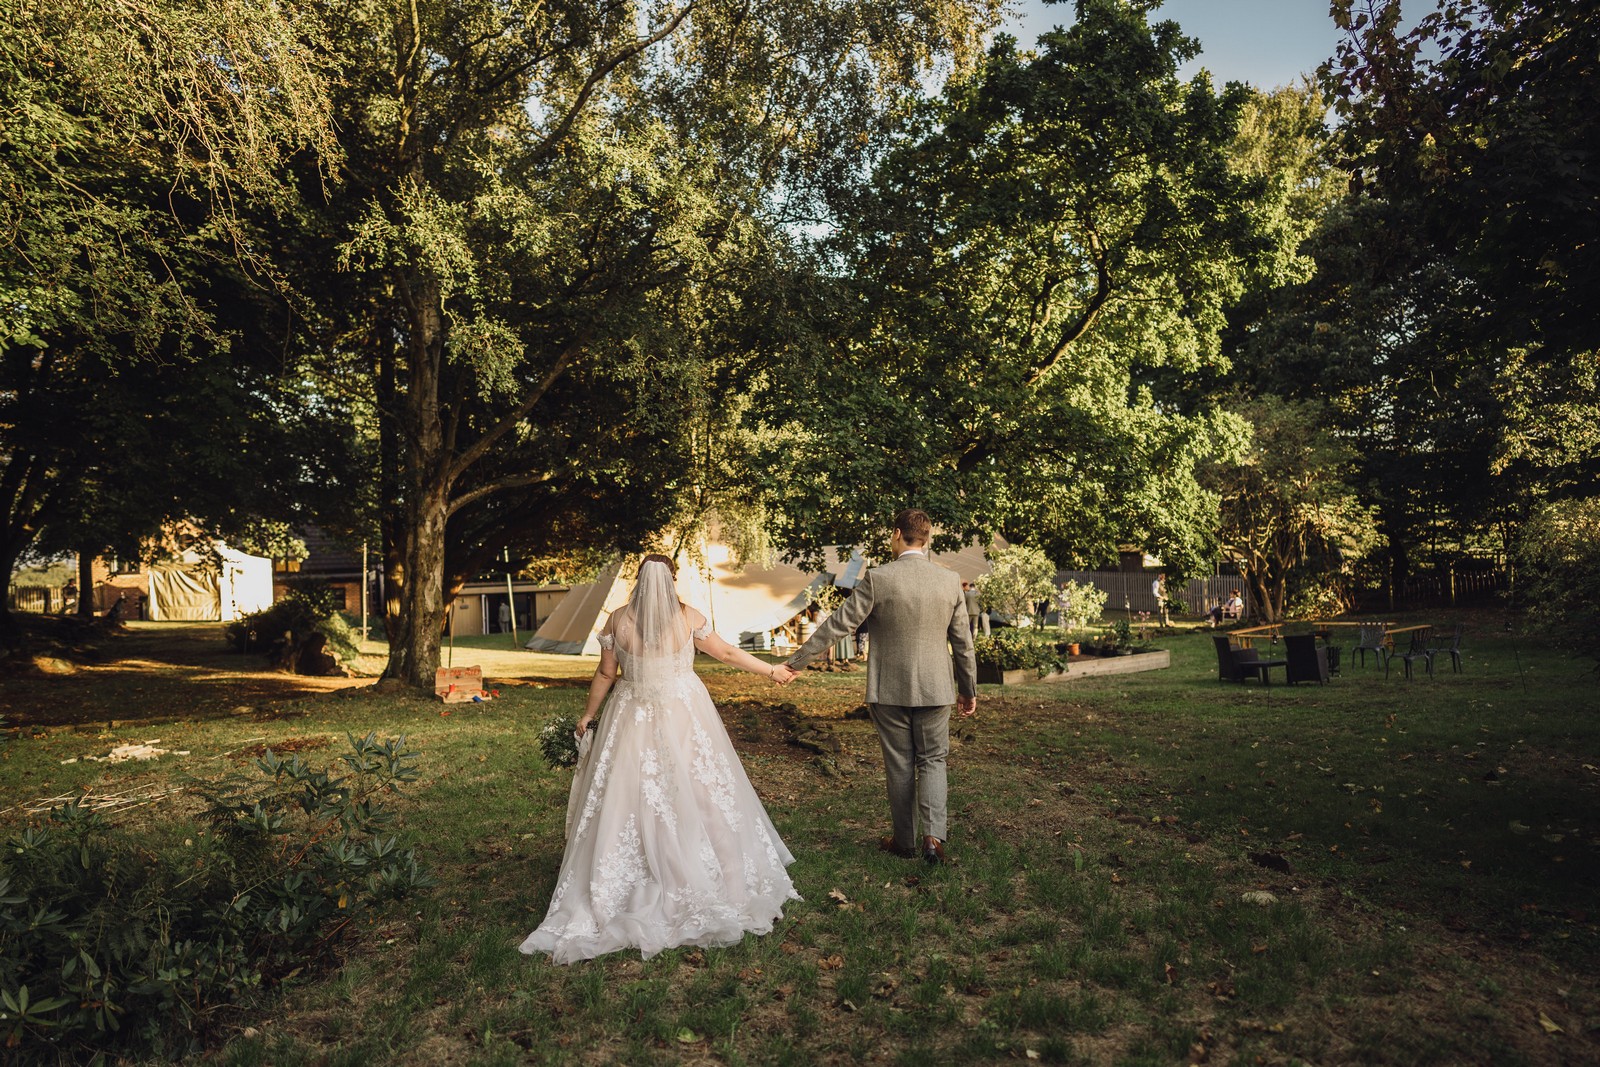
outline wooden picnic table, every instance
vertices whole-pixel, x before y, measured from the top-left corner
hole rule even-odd
[[[1263,626],[1241,629],[1232,631],[1227,635],[1245,648],[1253,647],[1253,640],[1258,637],[1271,637],[1275,640],[1280,634],[1282,624],[1272,624]]]

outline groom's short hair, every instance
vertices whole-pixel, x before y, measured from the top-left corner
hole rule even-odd
[[[907,546],[917,546],[927,544],[931,535],[931,521],[925,512],[919,509],[904,509],[894,516],[893,525],[900,533],[903,541]]]

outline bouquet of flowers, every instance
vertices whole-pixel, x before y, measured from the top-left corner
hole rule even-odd
[[[572,716],[563,714],[554,717],[547,721],[538,734],[538,744],[545,759],[553,768],[569,768],[575,766],[579,757],[578,741],[575,735],[576,721]]]

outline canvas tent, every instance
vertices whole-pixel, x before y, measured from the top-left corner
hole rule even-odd
[[[620,579],[620,561],[608,567],[595,582],[572,586],[545,621],[524,645],[526,649],[563,654],[599,655],[598,633],[608,614],[627,601],[628,584]]]
[[[207,559],[194,552],[185,553],[178,562],[152,566],[149,575],[149,592],[146,610],[149,619],[169,621],[230,621],[271,606],[273,599],[272,560],[236,551],[219,542],[212,547],[213,558]]]
[[[734,643],[784,625],[808,606],[807,590],[814,584],[828,581],[827,575],[779,563],[738,567],[728,546],[712,542],[704,546],[705,568],[690,564],[681,565],[677,584],[683,601],[703,612],[716,630]],[[610,612],[626,603],[633,575],[622,575],[620,562],[607,568],[595,583],[573,586],[549,617],[524,646],[531,650],[568,654],[599,655],[598,634]]]
[[[707,567],[680,565],[678,583],[681,599],[705,614],[715,630],[736,645],[789,623],[809,605],[807,590],[830,582],[844,589],[853,588],[870,565],[857,549],[827,549],[822,571],[809,571],[782,562],[737,566],[729,546],[712,541],[702,547]],[[524,646],[531,650],[568,654],[599,655],[598,633],[610,612],[626,603],[632,576],[620,573],[620,564],[613,564],[592,584],[574,586]],[[933,558],[968,580],[990,570],[983,548],[973,545],[956,552],[936,553]]]

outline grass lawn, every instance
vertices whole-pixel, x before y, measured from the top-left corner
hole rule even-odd
[[[1020,1060],[1096,1064],[1553,1064],[1600,1063],[1600,687],[1591,667],[1504,632],[1487,618],[1469,620],[1464,672],[1413,680],[1351,665],[1326,688],[1219,684],[1207,631],[1163,637],[1174,664],[1166,671],[982,690],[978,717],[961,724],[951,763],[952,866],[934,869],[875,850],[887,824],[877,744],[869,724],[845,717],[862,696],[862,674],[809,672],[785,691],[705,660],[700,668],[796,862],[791,872],[802,895],[773,934],[722,950],[671,950],[647,962],[622,954],[563,968],[515,949],[544,914],[559,862],[569,773],[544,767],[533,737],[550,714],[580,710],[594,660],[512,651],[508,635],[456,640],[454,665],[482,664],[501,692],[493,703],[445,707],[428,698],[371,692],[362,680],[306,680],[255,672],[255,662],[223,651],[214,627],[143,623],[62,656],[83,666],[0,681],[0,708],[15,736],[0,753],[0,835],[13,836],[27,820],[19,802],[83,791],[141,793],[238,768],[264,745],[331,760],[348,734],[406,735],[422,753],[422,779],[398,805],[438,889],[380,915],[344,941],[337,970],[294,978],[263,1004],[220,1024],[210,1061],[221,1064],[848,1063],[950,1064]],[[827,762],[791,743],[775,705],[787,700],[834,730],[844,754]],[[83,761],[132,740],[188,752],[141,764]],[[154,826],[183,816],[184,800],[165,797],[117,817]]]

